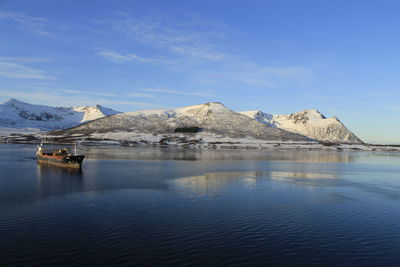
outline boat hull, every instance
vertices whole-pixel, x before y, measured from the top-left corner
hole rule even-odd
[[[81,155],[56,156],[42,155],[37,155],[37,161],[42,163],[46,163],[57,166],[61,167],[74,168],[80,168],[82,167],[82,163],[85,156]]]

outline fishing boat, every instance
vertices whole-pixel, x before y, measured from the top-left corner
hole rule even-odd
[[[79,168],[79,170],[82,166],[82,163],[85,157],[84,155],[78,155],[76,148],[76,142],[75,145],[74,153],[70,153],[67,148],[55,149],[57,150],[51,151],[44,151],[43,147],[43,143],[41,143],[38,147],[36,154],[37,158],[37,161],[42,163],[46,163],[62,167],[75,168]]]

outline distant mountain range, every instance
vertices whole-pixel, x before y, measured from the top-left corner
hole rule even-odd
[[[0,128],[7,128],[22,129],[26,128],[35,129],[46,131],[69,128],[91,120],[97,119],[102,117],[119,113],[120,112],[98,105],[92,107],[88,106],[64,107],[55,107],[40,105],[29,104],[12,98],[0,105]]]
[[[98,119],[60,132],[63,135],[80,134],[87,136],[100,133],[108,133],[107,137],[113,139],[121,135],[122,131],[127,136],[137,133],[156,135],[170,135],[179,132],[200,132],[218,136],[224,136],[232,138],[250,138],[262,140],[283,140],[310,141],[310,138],[261,123],[253,119],[231,110],[220,103],[207,103],[201,105],[191,106],[175,109],[171,109],[149,110],[123,113]]]
[[[66,136],[77,135],[92,137],[120,140],[151,139],[155,136],[176,136],[180,134],[189,133],[203,138],[211,136],[220,138],[224,137],[236,139],[251,139],[269,141],[321,141],[343,143],[363,143],[360,139],[349,130],[336,117],[326,118],[318,110],[306,110],[296,113],[285,115],[273,115],[260,111],[235,112],[220,103],[215,102],[174,109],[168,109],[148,110],[122,113],[99,105],[92,107],[85,106],[71,107],[53,107],[41,105],[32,105],[15,99],[11,99],[0,105],[0,128],[7,129],[22,129],[26,128],[47,131],[59,130],[55,134]]]

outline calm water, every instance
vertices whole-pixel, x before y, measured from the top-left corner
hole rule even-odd
[[[400,154],[380,153],[283,151],[279,152],[257,151],[201,151],[176,149],[97,147],[82,148],[87,156],[81,172],[37,164],[34,157],[35,147],[22,145],[0,145],[0,264],[17,265],[69,264],[126,265],[228,265],[305,264],[400,265]]]

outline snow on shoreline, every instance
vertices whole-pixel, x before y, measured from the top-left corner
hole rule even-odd
[[[39,143],[44,136],[54,144],[71,144],[76,140],[79,144],[87,146],[107,146],[111,145],[120,146],[145,146],[168,147],[183,147],[197,149],[237,149],[241,150],[245,149],[266,150],[306,150],[339,151],[390,152],[400,152],[400,146],[390,145],[351,144],[328,143],[311,141],[272,141],[260,140],[252,138],[231,138],[208,133],[186,134],[159,135],[151,134],[143,134],[128,132],[115,132],[113,133],[97,133],[93,134],[89,137],[80,135],[66,136],[67,137],[46,135],[42,133],[30,134],[22,133],[18,134],[12,133],[11,135],[0,137],[0,143],[21,143],[26,144]]]

